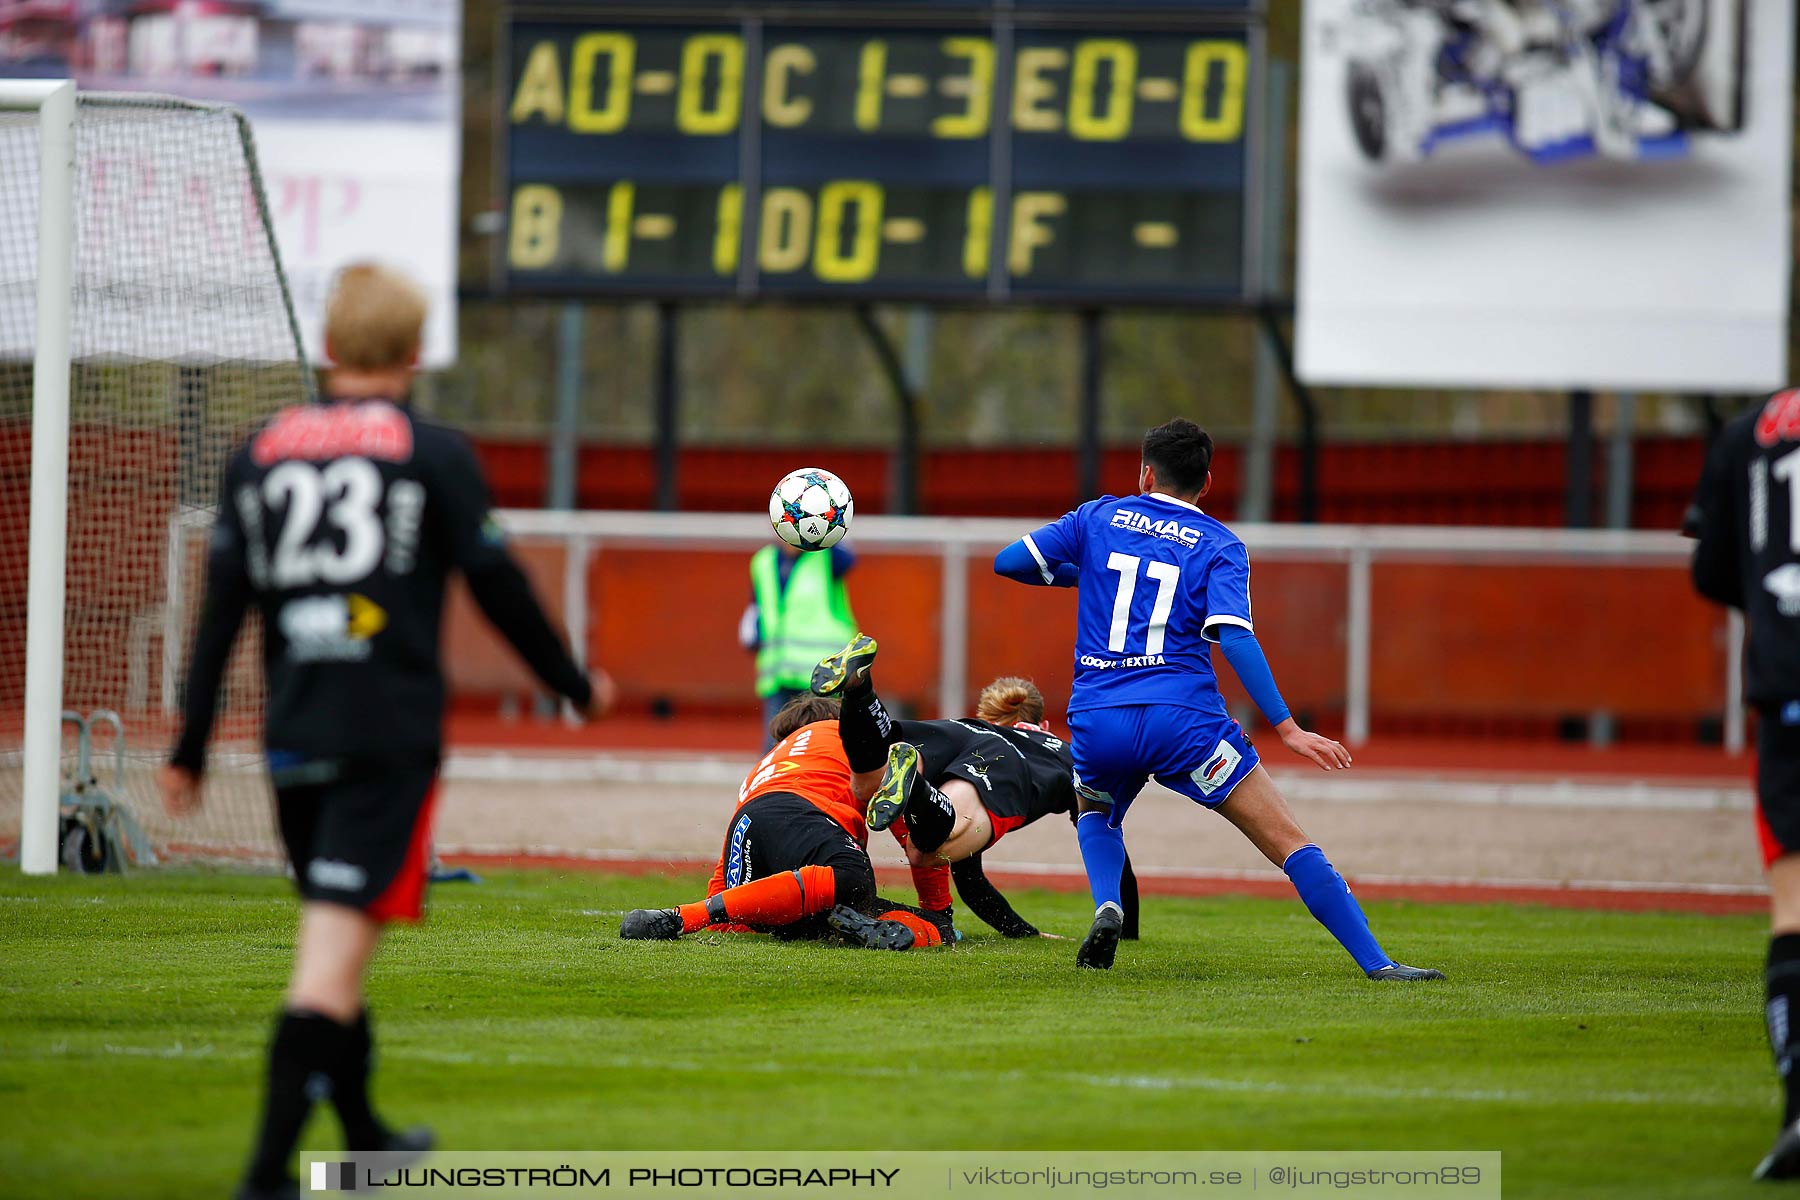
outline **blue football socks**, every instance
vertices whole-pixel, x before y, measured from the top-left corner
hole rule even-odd
[[[1121,881],[1126,855],[1122,830],[1111,826],[1106,812],[1091,812],[1080,815],[1076,824],[1078,840],[1096,910],[1108,902],[1123,911],[1121,896]]]
[[[1347,950],[1366,973],[1392,964],[1371,931],[1366,917],[1347,885],[1319,847],[1309,843],[1292,853],[1282,866],[1308,910]],[[1091,881],[1094,873],[1093,860],[1087,855],[1087,839],[1083,836],[1082,846]]]

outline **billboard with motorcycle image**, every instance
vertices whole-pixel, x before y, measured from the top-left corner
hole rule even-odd
[[[1788,0],[1306,0],[1303,70],[1298,355],[1303,377],[1324,384],[1755,391],[1786,382],[1793,10]]]

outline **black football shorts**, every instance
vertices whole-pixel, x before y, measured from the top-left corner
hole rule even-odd
[[[728,888],[809,865],[832,867],[837,883],[837,903],[860,908],[873,901],[876,891],[874,871],[867,853],[832,817],[804,798],[791,793],[773,792],[754,798],[734,811],[723,848],[724,884]]]
[[[380,921],[418,921],[422,917],[430,854],[430,832],[436,789],[437,764],[346,767],[324,782],[278,783],[276,793],[278,822],[299,891],[305,899],[353,907]]]

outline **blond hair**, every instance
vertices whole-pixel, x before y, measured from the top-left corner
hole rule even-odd
[[[346,266],[336,275],[326,307],[325,334],[328,354],[338,367],[353,370],[378,371],[412,366],[418,356],[428,305],[424,292],[403,272],[371,262],[359,262]]]
[[[979,696],[976,714],[982,720],[999,725],[1015,725],[1023,722],[1033,724],[1041,723],[1044,715],[1044,702],[1041,692],[1031,680],[1020,677],[1000,677],[985,687]]]

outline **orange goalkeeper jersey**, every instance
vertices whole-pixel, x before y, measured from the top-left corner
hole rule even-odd
[[[857,802],[852,789],[852,772],[839,733],[836,720],[805,725],[778,744],[747,777],[740,789],[738,806],[770,793],[792,793],[812,803],[839,824],[861,845],[867,848],[868,832],[863,806]]]

